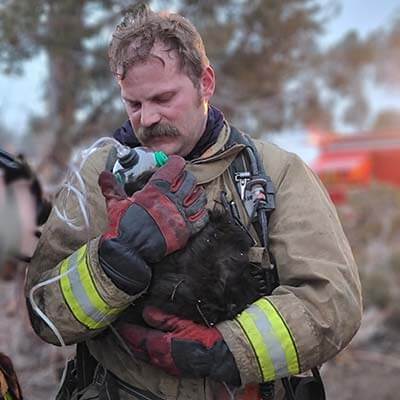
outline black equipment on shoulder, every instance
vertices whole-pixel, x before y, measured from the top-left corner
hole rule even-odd
[[[244,204],[250,219],[250,223],[254,226],[262,246],[266,249],[269,259],[262,265],[258,277],[264,289],[260,296],[268,296],[279,284],[279,277],[274,258],[269,249],[268,232],[269,217],[275,208],[275,189],[271,178],[267,175],[255,145],[249,137],[231,125],[231,132],[227,147],[237,144],[245,144],[245,148],[230,165],[231,176],[236,185],[237,190]],[[286,395],[286,400],[325,400],[326,396],[322,380],[318,368],[314,367],[311,371],[313,376],[294,376],[281,379]],[[272,400],[274,396],[274,383],[270,382],[260,383],[260,391],[263,400]]]
[[[36,224],[39,226],[45,223],[51,211],[51,203],[43,198],[43,192],[39,181],[34,173],[22,155],[14,156],[0,148],[0,169],[2,172],[6,185],[13,183],[13,182],[21,179],[30,181],[30,190],[36,202]]]
[[[32,173],[29,167],[20,156],[19,158],[12,155],[1,149],[0,150],[0,167],[3,172],[4,176],[5,183],[8,184],[16,180],[21,179],[25,179],[30,180]]]

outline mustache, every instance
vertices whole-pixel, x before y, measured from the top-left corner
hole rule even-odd
[[[142,142],[145,143],[157,138],[166,137],[176,137],[180,136],[180,131],[174,126],[170,124],[164,123],[160,123],[147,127],[140,127],[137,132],[138,139]]]

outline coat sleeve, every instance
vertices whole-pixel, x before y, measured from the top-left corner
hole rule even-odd
[[[242,383],[270,381],[304,371],[321,364],[336,354],[347,345],[359,327],[362,313],[361,288],[356,264],[334,207],[326,191],[315,174],[295,155],[281,152],[279,156],[283,169],[270,172],[277,166],[266,165],[276,185],[276,208],[271,216],[269,228],[270,248],[278,269],[280,284],[270,296],[259,299],[233,320],[221,323],[218,327],[234,356],[241,375]]]
[[[57,345],[61,344],[55,332],[59,334],[65,344],[77,343],[97,334],[115,319],[129,305],[133,298],[117,288],[105,274],[99,264],[97,252],[99,237],[106,229],[108,224],[104,198],[97,183],[98,176],[104,169],[110,147],[104,147],[94,153],[84,164],[81,173],[85,188],[84,193],[87,214],[89,219],[89,228],[85,227],[83,216],[77,196],[72,191],[62,190],[56,198],[55,205],[80,229],[75,229],[59,218],[54,208],[44,228],[36,250],[28,269],[25,290],[28,308],[33,328],[38,335],[46,341]],[[79,189],[79,183],[75,182],[75,186]]]

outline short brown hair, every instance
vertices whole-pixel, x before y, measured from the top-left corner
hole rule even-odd
[[[124,79],[126,72],[133,64],[147,60],[155,43],[159,42],[166,46],[168,51],[175,51],[179,59],[181,70],[185,72],[197,88],[204,69],[209,63],[201,36],[191,22],[178,14],[169,12],[153,12],[147,4],[141,4],[127,11],[113,33],[109,48],[109,62],[112,73],[120,79]]]

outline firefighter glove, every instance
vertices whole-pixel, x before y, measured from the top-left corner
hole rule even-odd
[[[143,189],[128,197],[110,172],[105,171],[100,174],[99,183],[106,201],[109,224],[109,229],[101,238],[99,250],[99,258],[104,270],[117,286],[131,294],[135,294],[145,289],[148,285],[151,275],[148,263],[156,263],[169,254],[185,247],[190,237],[202,229],[208,221],[208,214],[206,208],[206,196],[204,190],[196,185],[196,179],[192,174],[184,169],[185,165],[184,159],[178,156],[171,156],[166,164],[155,172]]]
[[[240,376],[233,356],[219,331],[214,327],[207,327],[166,313],[152,306],[147,306],[143,312],[143,318],[150,328],[137,325],[124,323],[119,328],[120,333],[135,356],[139,359],[160,368],[171,375],[189,378],[201,378],[206,377],[235,386],[240,386]]]

